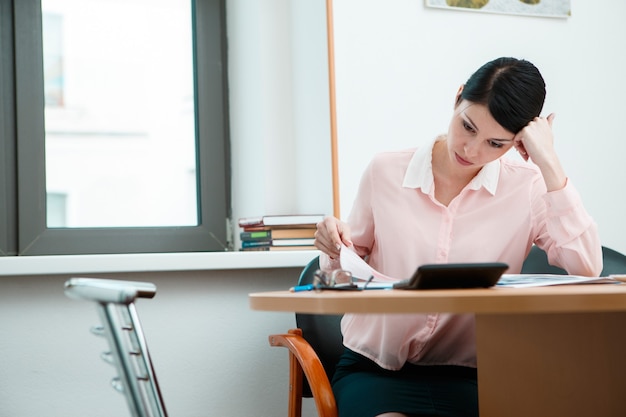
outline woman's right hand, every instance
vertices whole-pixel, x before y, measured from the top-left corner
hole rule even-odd
[[[341,247],[342,243],[347,246],[352,246],[350,231],[348,224],[332,216],[327,216],[321,222],[317,223],[317,229],[315,233],[315,246],[324,253],[328,255],[331,259],[335,259],[339,257]]]

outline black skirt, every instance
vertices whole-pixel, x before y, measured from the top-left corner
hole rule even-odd
[[[339,361],[332,382],[333,389],[340,417],[372,417],[388,412],[400,412],[412,417],[436,416],[455,417],[478,417],[477,373],[475,368],[459,366],[434,366],[406,364],[402,369],[395,371],[383,369],[369,359],[348,349],[346,349]]]

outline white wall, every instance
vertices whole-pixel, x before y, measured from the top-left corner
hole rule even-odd
[[[332,214],[332,190],[330,156],[330,125],[325,0],[271,0],[229,0],[228,4],[230,116],[231,121],[233,203],[233,218],[271,214]]]

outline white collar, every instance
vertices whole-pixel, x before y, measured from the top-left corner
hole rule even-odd
[[[432,168],[432,153],[434,145],[437,141],[442,140],[442,137],[438,137],[428,146],[421,147],[416,150],[408,165],[402,184],[403,188],[421,188],[423,193],[430,194],[434,187],[434,180]],[[490,194],[495,195],[497,188],[500,169],[500,160],[498,159],[485,165],[471,181],[468,185],[469,189],[477,190],[483,186]]]

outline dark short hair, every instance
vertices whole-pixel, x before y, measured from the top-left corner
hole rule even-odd
[[[544,102],[546,93],[544,80],[539,71],[533,64],[525,60],[507,57],[501,57],[484,64],[467,80],[460,97],[471,102],[486,105],[491,114],[498,123],[507,130],[513,133],[517,133],[536,117],[540,115]]]

